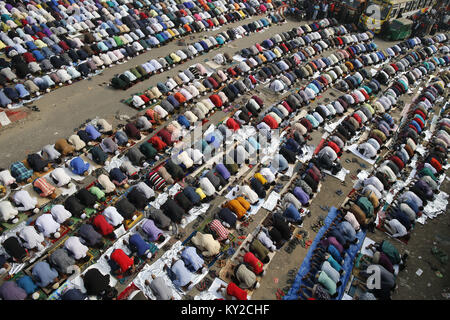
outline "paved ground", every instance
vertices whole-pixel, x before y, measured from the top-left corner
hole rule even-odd
[[[63,87],[45,95],[34,103],[41,112],[33,112],[26,119],[18,121],[6,127],[0,128],[0,147],[3,151],[0,155],[0,167],[9,167],[10,163],[24,159],[28,153],[39,151],[46,144],[53,143],[59,138],[71,136],[76,128],[90,119],[100,116],[111,121],[117,113],[132,116],[139,112],[119,101],[129,98],[133,93],[139,92],[184,70],[189,66],[199,62],[203,63],[205,59],[211,60],[217,53],[222,52],[234,53],[240,48],[248,47],[255,42],[259,42],[277,33],[290,30],[295,24],[287,23],[280,26],[276,25],[266,31],[253,34],[249,37],[236,40],[217,50],[213,50],[192,60],[137,84],[125,91],[113,89],[107,86],[113,76],[151,59],[155,57],[161,57],[180,48],[175,41],[163,47],[155,48],[124,63],[104,70],[102,74],[96,76],[89,80],[79,81],[71,85]],[[200,33],[194,36],[200,38],[206,35],[214,35],[229,28],[248,23],[263,16],[258,16],[225,26],[218,30]],[[187,39],[187,44],[195,41]],[[20,148],[11,148],[11,146],[20,146]]]
[[[242,48],[263,40],[279,32],[289,30],[299,23],[289,22],[280,26],[275,26],[265,32],[254,34],[247,38],[237,40],[220,49],[208,53],[166,72],[139,83],[126,91],[113,90],[106,86],[113,75],[124,71],[133,66],[155,57],[159,57],[177,49],[176,41],[161,48],[154,49],[125,63],[106,70],[100,75],[88,80],[81,81],[55,91],[46,95],[34,104],[42,111],[33,113],[28,117],[0,130],[0,167],[7,167],[11,162],[24,159],[28,153],[37,151],[46,144],[53,143],[56,139],[70,136],[75,129],[87,120],[99,116],[111,121],[115,125],[118,121],[113,118],[117,114],[133,115],[138,112],[119,101],[128,97],[133,93],[149,87],[191,65],[211,58],[219,52],[227,52],[231,54]],[[431,255],[430,247],[435,243],[449,255],[450,247],[449,227],[450,223],[449,215],[445,214],[423,226],[418,224],[408,245],[410,253],[407,269],[399,276],[399,290],[394,294],[394,299],[443,299],[442,293],[450,285],[448,267],[441,266]],[[323,183],[321,191],[313,201],[311,208],[311,216],[305,220],[303,227],[309,234],[309,239],[313,239],[315,234],[309,227],[316,222],[318,215],[327,215],[319,206],[339,206],[354,184],[350,177],[360,168],[358,164],[345,162],[345,159],[353,159],[353,154],[343,154],[341,164],[352,172],[346,178],[346,186],[342,185],[339,180],[328,176]],[[275,255],[261,284],[261,288],[255,291],[252,299],[275,299],[276,289],[286,287],[287,271],[291,269],[298,269],[308,251],[299,245],[290,255],[282,249]],[[435,276],[426,261],[438,266],[444,275],[442,279]],[[218,112],[210,119],[210,123],[216,123],[222,119],[225,114]],[[317,130],[313,135],[312,144],[317,145],[323,133]],[[265,95],[264,99],[267,103],[279,101],[281,97]],[[375,241],[384,235],[377,230],[374,234],[367,234]],[[379,47],[384,48],[393,44],[375,40]],[[419,267],[425,272],[419,277],[414,274]],[[442,189],[449,193],[449,184],[446,180]],[[213,208],[223,200],[219,198],[212,202]],[[191,225],[185,231],[186,236],[193,230]],[[344,193],[340,197],[334,192],[339,189]],[[329,93],[334,90],[330,89],[323,98],[330,98]],[[234,24],[249,23],[249,19]],[[399,244],[398,248],[402,250],[407,246]],[[194,296],[197,292],[195,288],[190,294]],[[213,34],[220,32],[216,30],[208,33]],[[393,116],[398,117],[399,110]],[[256,220],[249,229],[256,225]]]

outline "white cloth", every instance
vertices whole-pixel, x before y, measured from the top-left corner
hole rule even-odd
[[[109,177],[104,174],[102,174],[98,177],[98,181],[103,188],[103,189],[105,193],[109,193],[114,192],[115,188],[116,188],[109,178]]]
[[[216,190],[208,178],[204,177],[199,180],[200,189],[201,188],[207,196],[211,196],[215,194]]]
[[[203,162],[203,155],[201,151],[197,149],[190,148],[186,150],[186,151],[191,159],[194,161],[194,164],[202,164]]]
[[[24,190],[20,190],[13,195],[13,199],[19,211],[26,211],[33,210],[36,206],[38,202],[36,198],[30,196],[28,192]]]
[[[214,237],[210,234],[204,234],[200,232],[196,232],[198,233],[193,237],[192,238],[192,243],[201,251],[202,255],[208,257],[217,255],[220,251],[221,246],[219,242],[213,238]]]
[[[108,207],[103,211],[103,214],[108,223],[115,227],[119,225],[123,222],[124,219],[122,215],[120,215],[120,214],[115,207],[110,207],[112,206]]]
[[[18,210],[12,206],[12,204],[8,201],[4,201],[0,202],[0,213],[2,220],[3,221],[7,221],[13,218],[18,214]]]
[[[57,181],[56,185],[57,187],[61,187],[66,185],[71,182],[71,178],[70,177],[63,168],[55,168],[50,174],[50,175],[53,181],[54,178],[54,182]]]
[[[385,223],[386,224],[396,233],[390,235],[393,237],[400,237],[404,236],[408,233],[406,228],[396,219],[391,219],[393,220],[386,220]]]
[[[37,232],[35,228],[31,226],[25,226],[19,233],[20,238],[24,241],[24,245],[27,249],[31,249],[39,247],[42,247],[42,243],[45,239],[43,235]]]
[[[9,186],[10,185],[16,181],[14,177],[13,178],[9,170],[4,170],[0,172],[0,180],[1,184],[5,186]]]
[[[377,177],[373,176],[369,178],[368,178],[363,181],[364,186],[371,185],[373,185],[379,192],[383,192],[384,188],[383,184],[381,182]]]
[[[240,186],[238,190],[240,194],[244,195],[247,199],[248,198],[251,204],[254,204],[259,201],[259,198],[255,191],[254,191],[247,185],[242,185],[244,186]]]
[[[271,182],[275,181],[275,176],[270,168],[267,167],[260,170],[260,174],[264,176],[264,177],[268,182],[269,183],[273,183]]]
[[[71,217],[73,215],[69,212],[71,211],[66,210],[64,206],[60,204],[57,204],[51,208],[51,214],[56,222],[61,224]]]
[[[107,132],[112,130],[112,126],[104,119],[100,119],[97,121],[97,125],[99,128],[99,132]]]
[[[177,158],[185,167],[187,169],[193,166],[194,162],[193,161],[189,156],[189,155],[186,151],[182,151],[177,157]]]
[[[273,242],[267,235],[264,231],[262,231],[257,235],[257,239],[266,247],[270,250],[275,251],[276,249],[276,247]]]
[[[48,157],[48,159],[53,160],[54,160],[58,159],[61,155],[54,147],[54,146],[49,144],[49,145],[44,146],[42,150],[42,153],[45,153]]]
[[[81,139],[78,135],[74,134],[69,137],[68,142],[74,146],[76,150],[76,151],[80,151],[82,149],[86,146],[85,142],[82,140]]]
[[[37,218],[35,224],[44,235],[45,237],[49,237],[56,232],[57,232],[60,227],[60,224],[56,222],[51,214],[43,214]]]
[[[89,249],[89,248],[81,243],[80,238],[75,236],[71,236],[65,241],[64,246],[66,249],[72,253],[73,257],[77,260],[84,258]]]

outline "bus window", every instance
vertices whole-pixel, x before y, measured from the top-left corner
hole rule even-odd
[[[411,2],[408,2],[405,8],[405,12],[407,12],[411,11],[411,9],[413,5],[413,1],[409,1]]]
[[[398,11],[398,9],[396,8],[392,10],[390,15],[389,19],[395,19]]]

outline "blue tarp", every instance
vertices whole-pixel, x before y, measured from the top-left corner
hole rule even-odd
[[[302,278],[310,271],[310,263],[312,254],[321,240],[324,234],[336,217],[338,213],[337,207],[332,207],[324,221],[324,226],[319,231],[313,241],[292,285],[288,293],[284,296],[283,300],[299,300],[298,290],[302,284]],[[347,254],[343,264],[343,267],[345,271],[344,276],[341,280],[343,284],[338,289],[338,295],[337,300],[340,300],[343,296],[346,285],[350,277],[355,257],[359,251],[365,237],[367,233],[360,231],[355,236],[360,240],[356,245],[352,245],[346,250]]]

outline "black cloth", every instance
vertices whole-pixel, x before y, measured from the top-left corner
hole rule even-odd
[[[180,207],[175,200],[171,199],[168,199],[161,207],[165,215],[169,217],[172,221],[178,224],[181,223],[182,215],[183,217],[184,212],[183,208]]]
[[[273,223],[273,227],[274,227],[279,231],[281,235],[284,240],[289,240],[292,234],[289,225],[283,217],[278,214],[274,214],[272,219]]]
[[[25,249],[20,243],[18,239],[14,237],[9,237],[9,238],[5,240],[2,244],[7,254],[9,255],[18,261],[21,261],[26,257],[27,253]]]
[[[219,219],[229,224],[231,228],[234,228],[236,225],[237,216],[229,209],[227,208],[222,208],[218,213],[218,215]]]
[[[75,195],[71,195],[65,200],[64,205],[65,209],[69,211],[72,215],[76,217],[80,217],[82,215],[85,208],[85,207]]]
[[[306,142],[303,136],[304,135],[302,135],[297,131],[295,131],[293,137],[296,142],[301,145],[302,145]]]
[[[216,174],[216,175],[219,179],[220,180],[220,184],[222,187],[228,184],[228,181],[219,173],[220,174]]]
[[[141,139],[141,135],[140,132],[133,123],[128,123],[125,127],[125,131],[128,137],[135,140],[139,140]]]
[[[277,248],[278,248],[282,245],[283,241],[283,237],[280,231],[275,227],[274,227],[269,230],[269,236],[274,243],[275,243]]]
[[[250,181],[250,186],[257,194],[260,199],[261,199],[266,197],[266,191],[263,184],[257,179],[256,178],[252,178]]]
[[[91,153],[93,161],[98,164],[103,165],[107,159],[108,157],[108,155],[98,146],[94,146],[89,152]]]
[[[151,207],[147,213],[147,218],[152,219],[157,227],[161,229],[166,229],[171,223],[171,222],[170,218],[165,215],[162,210]]]
[[[114,205],[119,213],[122,215],[125,220],[128,220],[132,218],[136,209],[136,208],[127,198],[123,198],[120,200]]]
[[[133,165],[137,166],[141,166],[146,159],[145,155],[137,148],[132,148],[126,154],[129,159]]]
[[[86,206],[87,207],[93,208],[96,203],[97,199],[95,195],[88,191],[87,189],[83,188],[82,188],[75,194],[76,198],[80,201],[80,203]]]
[[[194,206],[192,202],[189,199],[183,192],[179,192],[179,193],[175,195],[174,199],[184,211],[186,213],[190,211],[193,207]]]
[[[183,178],[184,176],[184,172],[180,166],[176,164],[170,159],[169,159],[165,165],[165,167],[168,172],[172,177],[175,180],[179,180]]]
[[[104,275],[98,270],[99,269],[93,268],[86,272],[83,278],[84,286],[86,289],[88,295],[93,295],[97,296],[99,295],[108,289],[110,280],[110,274]]]
[[[77,133],[77,134],[83,142],[84,141],[86,144],[91,141],[91,139],[89,135],[86,130],[79,130]]]
[[[35,153],[27,156],[27,161],[33,171],[38,172],[42,172],[47,165],[48,163],[48,161],[43,159],[41,156]]]
[[[138,210],[143,210],[146,206],[148,203],[148,201],[144,193],[138,189],[137,188],[134,188],[127,194],[127,198],[131,204],[132,203]]]
[[[7,262],[7,258],[6,255],[2,254],[0,254],[0,267],[1,267]]]
[[[286,159],[289,164],[293,164],[297,161],[296,156],[296,154],[292,151],[283,146],[282,146],[279,151],[280,154]]]

